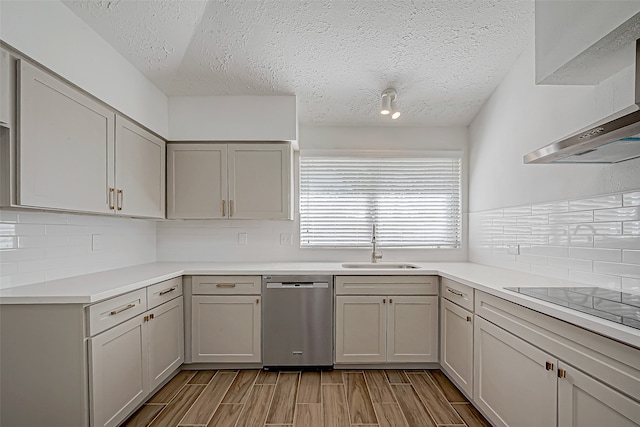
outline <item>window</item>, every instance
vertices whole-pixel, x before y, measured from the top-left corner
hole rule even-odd
[[[461,247],[461,157],[400,158],[388,157],[381,158],[343,157],[305,157],[300,158],[300,231],[302,247],[367,247],[371,245],[372,224],[376,224],[377,241],[380,247],[456,248]]]

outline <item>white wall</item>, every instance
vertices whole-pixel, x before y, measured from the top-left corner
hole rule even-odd
[[[157,244],[158,261],[239,261],[275,262],[280,261],[368,261],[371,249],[338,250],[334,249],[299,249],[299,216],[297,211],[295,221],[167,221],[158,223]],[[300,126],[299,142],[301,150],[315,149],[332,150],[398,150],[402,151],[449,150],[467,151],[467,128],[387,127],[304,126]],[[458,250],[437,250],[415,249],[409,250],[385,249],[383,261],[421,261],[434,260],[458,261],[467,260],[466,246]],[[281,235],[291,236],[292,246],[280,245]],[[241,232],[247,234],[247,246],[240,245],[238,236]],[[463,186],[463,212],[466,212],[466,174]],[[464,228],[466,233],[466,214]]]
[[[626,68],[597,86],[535,86],[534,50],[532,44],[521,55],[511,70],[481,110],[470,126],[470,212],[556,200],[564,200],[636,189],[640,187],[640,159],[612,165],[527,165],[523,163],[522,156],[632,104],[633,100],[633,67]]]
[[[103,101],[164,137],[168,137],[168,98],[154,85],[60,1],[2,0],[0,4],[0,39]]]
[[[0,210],[0,288],[6,288],[111,269],[156,261],[156,223],[152,221],[102,216],[94,216],[34,211]]]
[[[213,140],[224,141],[294,141],[298,139],[297,131],[298,129],[296,103],[296,96],[292,95],[282,96],[177,96],[169,98],[169,139],[173,141],[209,141]]]

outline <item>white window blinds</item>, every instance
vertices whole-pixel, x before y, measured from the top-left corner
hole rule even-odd
[[[378,246],[385,247],[459,248],[461,244],[461,161],[460,157],[446,158],[370,158],[343,157],[300,157],[300,234],[302,247],[367,247],[371,245],[372,224],[376,224]]]

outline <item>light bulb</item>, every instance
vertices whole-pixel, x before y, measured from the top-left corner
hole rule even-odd
[[[401,113],[399,111],[395,111],[392,115],[392,119],[394,119],[394,120],[400,117]]]
[[[391,111],[391,98],[388,94],[383,94],[382,99],[382,107],[380,113],[384,115],[388,115]]]

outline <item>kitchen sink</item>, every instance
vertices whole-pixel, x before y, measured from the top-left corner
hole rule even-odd
[[[342,268],[361,269],[416,269],[421,267],[412,264],[404,263],[368,263],[346,263],[342,264]]]

